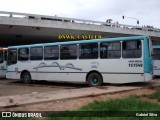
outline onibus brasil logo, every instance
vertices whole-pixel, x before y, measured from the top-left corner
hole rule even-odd
[[[2,112],[2,117],[9,117],[7,118],[12,117],[42,117],[42,114],[38,112],[37,113],[35,112]]]

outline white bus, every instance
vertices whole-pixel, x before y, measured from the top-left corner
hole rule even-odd
[[[147,81],[152,79],[153,69],[152,59],[151,54],[151,48],[152,50],[151,42],[148,37],[142,36],[136,36],[132,37],[125,37],[111,38],[88,40],[74,41],[66,42],[62,42],[43,44],[24,45],[20,46],[14,46],[8,47],[8,64],[6,77],[10,79],[21,79],[25,83],[29,83],[33,80],[59,81],[82,82],[87,82],[91,86],[99,86],[103,83],[126,83]]]
[[[155,45],[157,46],[153,46],[153,57],[154,71],[154,75],[156,76],[160,76],[160,45]]]
[[[0,78],[5,78],[6,74],[6,67],[7,53],[7,48],[0,48]]]

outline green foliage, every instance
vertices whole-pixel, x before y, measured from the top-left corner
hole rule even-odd
[[[160,109],[160,104],[152,103],[144,101],[139,100],[137,96],[129,96],[129,97],[122,99],[117,99],[106,101],[101,102],[97,101],[93,101],[95,102],[89,104],[86,106],[84,106],[77,110],[77,112],[79,112],[83,111],[84,114],[87,114],[88,111],[93,111],[93,115],[89,115],[92,116],[92,117],[85,117],[81,114],[78,115],[78,116],[73,114],[73,117],[55,117],[54,114],[49,117],[48,116],[48,120],[52,119],[53,120],[157,120],[157,117],[136,117],[135,113],[134,112],[135,111],[139,111],[140,113],[144,111],[159,111]],[[124,112],[126,116],[122,117],[119,117],[117,114],[117,118],[116,116],[110,117],[104,116],[106,117],[93,117],[96,113],[97,116],[101,111],[106,111],[106,113],[112,111],[116,111],[117,113],[118,114],[118,112],[122,113]],[[127,117],[128,112],[132,113],[131,110],[135,114],[131,116],[133,116],[135,115],[135,117],[129,117],[129,114]],[[67,110],[66,113],[67,115]],[[81,115],[83,116],[80,116]]]
[[[157,89],[153,94],[149,95],[148,94],[148,98],[155,99],[160,99],[160,89]]]

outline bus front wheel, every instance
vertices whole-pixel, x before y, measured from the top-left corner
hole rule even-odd
[[[103,82],[102,77],[97,73],[92,73],[88,76],[87,81],[89,85],[89,86],[93,87],[97,86],[101,86]]]
[[[22,77],[23,83],[27,84],[31,83],[31,76],[29,72],[24,72],[22,75]]]

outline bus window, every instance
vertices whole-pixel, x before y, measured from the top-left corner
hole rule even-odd
[[[8,52],[8,65],[16,64],[17,62],[17,49],[10,49]]]
[[[58,60],[59,58],[59,47],[57,46],[47,46],[45,47],[44,48],[44,60]]]
[[[77,59],[77,45],[61,45],[60,50],[60,59],[64,60],[67,59]]]
[[[141,58],[142,54],[142,49],[141,51],[142,47],[141,42],[140,40],[135,40],[137,41],[124,41],[123,44],[123,48],[122,57],[125,58]]]
[[[158,40],[153,40],[152,43],[155,47],[155,45],[160,45],[160,41]]]
[[[114,59],[122,57],[121,56],[121,43],[119,42],[104,42],[100,44],[100,58],[105,59]]]
[[[0,51],[0,63],[3,63],[3,51]]]
[[[80,44],[79,47],[79,58],[82,59],[97,59],[98,57],[98,43],[82,43],[84,44]]]
[[[154,48],[153,51],[153,60],[160,60],[160,48]]]
[[[25,61],[29,60],[29,49],[27,48],[20,48],[18,51],[18,60],[21,61]]]
[[[4,60],[7,61],[7,51],[5,51],[4,54]]]
[[[43,58],[43,47],[34,47],[30,48],[30,60],[42,60]]]

